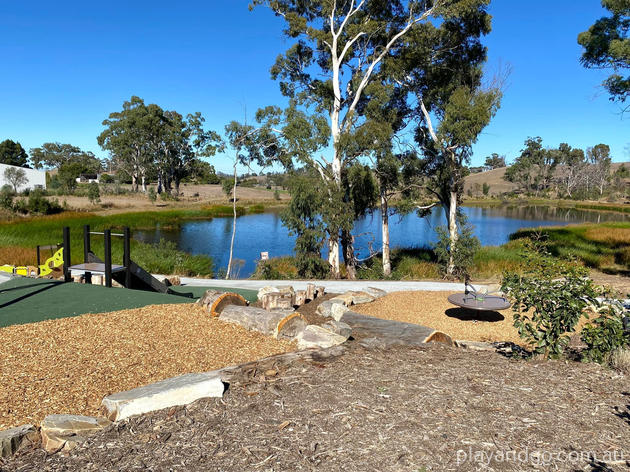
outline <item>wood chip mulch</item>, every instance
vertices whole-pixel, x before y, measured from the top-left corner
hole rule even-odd
[[[150,305],[144,308],[18,325],[0,329],[0,430],[26,423],[39,424],[46,415],[58,413],[97,415],[103,397],[116,392],[127,390],[178,375],[193,372],[202,372],[251,361],[271,355],[295,350],[294,344],[279,341],[211,317],[197,305]]]
[[[513,318],[511,309],[500,312],[476,312],[456,307],[448,302],[447,297],[455,292],[442,292],[412,291],[410,292],[395,292],[368,304],[353,306],[353,311],[375,317],[423,325],[444,332],[456,340],[463,340],[487,342],[513,342],[519,344],[523,342],[513,324]]]

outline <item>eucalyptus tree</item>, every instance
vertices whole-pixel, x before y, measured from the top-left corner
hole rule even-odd
[[[395,64],[405,37],[433,21],[439,22],[465,8],[472,0],[401,1],[397,0],[253,0],[251,5],[266,5],[286,21],[285,35],[293,41],[287,51],[279,56],[271,71],[273,79],[279,80],[282,93],[291,99],[292,106],[309,110],[328,119],[329,157],[309,158],[309,163],[315,167],[329,190],[329,204],[335,208],[340,204],[334,200],[340,196],[344,199],[350,192],[342,187],[344,170],[355,164],[359,156],[349,151],[353,134],[364,118],[364,106],[370,99],[372,84],[382,84],[380,74],[386,61]],[[340,273],[339,247],[341,238],[349,244],[352,239],[348,225],[341,225],[339,234],[332,228],[327,228],[329,259],[333,274],[338,277]],[[425,50],[425,54],[432,55],[431,50]]]
[[[494,170],[494,169],[506,167],[506,161],[505,156],[502,156],[497,153],[492,153],[491,155],[486,157],[484,166],[490,170]]]
[[[96,173],[103,167],[101,162],[91,151],[85,151],[78,147],[70,144],[64,144],[57,142],[48,142],[39,147],[30,149],[31,158],[34,168],[39,169],[43,168],[48,169],[58,169],[64,165],[72,163],[77,164],[83,167],[82,172],[87,172]]]
[[[558,148],[550,151],[556,154],[555,160],[561,167],[558,178],[560,183],[561,190],[565,193],[567,197],[572,198],[574,192],[579,186],[583,178],[587,165],[583,149],[573,148],[568,143],[561,143]]]
[[[132,180],[132,191],[137,192],[140,182],[142,186],[142,191],[146,193],[146,179],[148,171],[154,160],[154,153],[153,138],[161,126],[160,120],[156,115],[158,111],[154,108],[150,109],[140,97],[132,96],[129,101],[124,101],[122,111],[111,113],[108,118],[101,123],[107,128],[97,137],[98,144],[104,149],[108,151],[124,170],[128,172]]]
[[[602,6],[610,12],[611,16],[603,17],[599,19],[586,31],[579,34],[578,42],[584,49],[580,62],[587,68],[604,69],[610,69],[613,73],[602,83],[609,93],[611,101],[625,102],[630,94],[630,77],[624,74],[630,67],[630,39],[628,35],[630,28],[630,2],[626,0],[601,0]]]
[[[611,166],[612,160],[610,156],[610,147],[605,144],[600,144],[588,148],[586,154],[589,165],[588,175],[597,189],[600,197],[603,195],[606,185],[610,182],[611,176]]]

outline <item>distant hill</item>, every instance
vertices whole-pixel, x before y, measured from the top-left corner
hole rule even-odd
[[[507,167],[500,168],[472,174],[465,178],[464,189],[464,193],[467,194],[470,188],[475,193],[475,184],[478,184],[478,188],[481,189],[484,183],[490,185],[489,195],[494,196],[510,192],[516,189],[516,185],[503,179],[506,171]],[[614,172],[623,164],[630,169],[630,162],[612,163],[612,172]],[[560,172],[561,166],[560,166],[556,172]],[[481,190],[479,190],[479,194],[481,194]]]

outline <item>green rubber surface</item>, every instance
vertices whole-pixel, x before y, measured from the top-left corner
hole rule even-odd
[[[175,291],[184,294],[192,294],[193,298],[167,294],[120,288],[109,288],[87,284],[65,283],[53,280],[16,277],[0,285],[0,327],[38,322],[45,320],[77,316],[92,313],[99,313],[144,307],[148,305],[192,303],[208,289],[226,290],[214,287],[170,287]],[[239,294],[250,301],[256,301],[257,291],[236,289],[231,291]]]

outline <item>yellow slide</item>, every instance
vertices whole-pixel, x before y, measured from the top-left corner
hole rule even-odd
[[[44,264],[39,266],[39,276],[42,277],[52,273],[53,269],[63,265],[63,248],[60,248],[53,256],[46,260]],[[37,276],[37,268],[30,266],[18,266],[2,265],[0,267],[0,271],[25,276]]]

